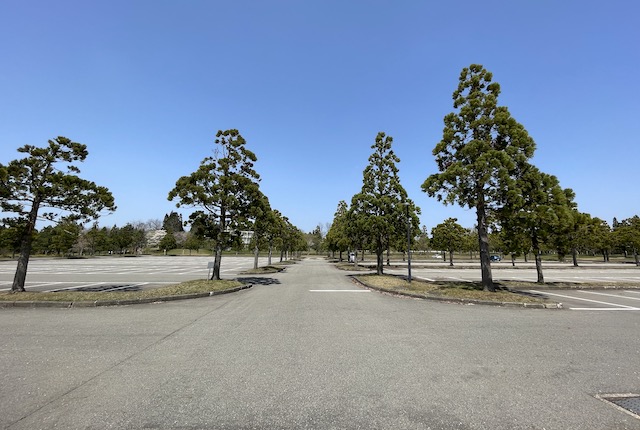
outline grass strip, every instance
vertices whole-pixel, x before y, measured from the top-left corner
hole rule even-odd
[[[193,280],[173,285],[137,291],[107,292],[89,292],[73,291],[51,292],[34,292],[30,291],[13,293],[11,292],[0,292],[0,301],[46,301],[63,302],[104,301],[117,301],[147,299],[202,293],[221,291],[241,286],[243,284],[234,280]]]
[[[476,282],[461,282],[443,281],[429,282],[418,280],[414,280],[410,283],[403,277],[389,275],[385,275],[365,274],[367,275],[357,275],[356,279],[366,285],[387,290],[421,295],[426,297],[431,296],[446,298],[475,300],[504,303],[539,303],[541,304],[550,303],[549,301],[521,293],[509,291],[506,285],[496,283],[498,287],[496,292],[491,292],[483,291],[482,283]]]

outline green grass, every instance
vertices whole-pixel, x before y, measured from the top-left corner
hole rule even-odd
[[[70,302],[93,301],[132,300],[158,298],[166,296],[176,296],[188,294],[203,293],[214,291],[221,291],[243,285],[239,282],[234,280],[220,280],[216,281],[206,280],[193,280],[174,285],[152,289],[128,292],[73,292],[69,291],[59,292],[19,292],[15,293],[7,292],[0,292],[0,301],[53,301]]]
[[[427,296],[435,296],[447,298],[479,300],[497,302],[530,303],[550,303],[548,301],[514,292],[508,291],[508,285],[502,284],[498,284],[497,292],[484,292],[481,283],[475,282],[453,282],[443,281],[429,282],[414,280],[410,283],[402,277],[387,275],[368,274],[355,276],[363,284],[392,291],[403,292]],[[531,286],[536,285],[532,283]]]

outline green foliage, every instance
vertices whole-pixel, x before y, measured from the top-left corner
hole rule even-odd
[[[414,248],[419,251],[427,251],[431,248],[431,243],[426,226],[422,226],[421,229],[416,238],[416,242]]]
[[[640,217],[636,215],[632,218],[626,219],[617,224],[613,232],[614,239],[617,246],[624,250],[625,253],[632,252],[637,266],[640,266],[640,259],[638,255],[640,248]]]
[[[497,217],[505,232],[505,241],[513,246],[515,241],[524,237],[529,241],[536,257],[536,265],[538,273],[538,283],[544,283],[541,265],[540,252],[543,244],[567,239],[558,239],[558,235],[565,237],[572,228],[573,214],[575,207],[573,200],[573,193],[570,189],[562,190],[556,177],[542,172],[533,165],[526,164],[513,176],[515,185],[502,195],[502,205]]]
[[[414,233],[419,231],[419,220],[416,214],[420,211],[409,198],[401,184],[396,165],[400,160],[392,150],[393,138],[380,131],[376,137],[375,142],[372,146],[373,152],[369,159],[369,164],[363,172],[363,185],[360,193],[353,196],[350,211],[351,231],[360,233],[352,234],[354,238],[360,235],[367,240],[376,252],[377,260],[377,274],[383,274],[383,252],[406,236],[408,219]],[[415,238],[415,233],[410,235]]]
[[[90,229],[84,233],[85,240],[88,251],[92,254],[109,251],[113,248],[111,240],[109,236],[109,230],[104,226],[101,230],[96,222],[94,224],[91,229]]]
[[[439,172],[428,177],[422,185],[423,192],[447,204],[456,203],[476,210],[479,246],[481,259],[482,282],[486,290],[494,291],[489,258],[488,227],[488,217],[500,193],[513,188],[512,171],[532,157],[536,144],[521,124],[512,118],[507,108],[498,105],[499,84],[492,82],[492,74],[480,65],[473,64],[461,71],[458,88],[453,93],[453,107],[458,110],[445,116],[444,123],[443,137],[433,150]]]
[[[245,148],[246,142],[237,130],[217,131],[215,143],[214,156],[205,158],[198,169],[190,175],[179,178],[175,186],[168,194],[168,200],[177,200],[177,207],[186,206],[201,209],[190,216],[189,222],[198,233],[214,242],[216,253],[213,275],[213,279],[220,279],[220,264],[223,249],[234,246],[238,243],[240,229],[250,224],[251,209],[262,196],[259,190],[259,176],[253,166],[257,159],[254,153]]]
[[[176,212],[172,211],[171,213],[165,215],[163,221],[162,225],[162,229],[166,231],[175,233],[184,231],[183,224],[182,216]]]
[[[39,147],[28,145],[18,148],[18,152],[26,154],[24,158],[12,161],[7,166],[0,164],[0,211],[14,215],[9,217],[13,223],[23,225],[21,236],[20,255],[12,288],[13,291],[24,291],[24,285],[36,222],[39,218],[54,222],[63,218],[70,222],[86,222],[99,217],[102,210],[116,210],[113,197],[107,188],[97,185],[93,182],[78,177],[79,169],[74,163],[85,161],[88,154],[86,146],[64,137],[49,140],[47,146]]]
[[[338,251],[341,253],[349,250],[352,245],[348,233],[348,217],[349,209],[347,203],[342,199],[338,204],[331,227],[327,233],[325,240],[328,249],[333,252]]]
[[[432,236],[431,243],[434,248],[448,251],[450,256],[450,265],[453,266],[453,252],[462,249],[465,243],[465,239],[467,231],[457,223],[457,218],[449,218],[442,223],[439,224],[432,229]]]
[[[159,245],[159,249],[167,251],[177,248],[177,241],[173,233],[174,232],[168,232],[160,241],[158,247]]]

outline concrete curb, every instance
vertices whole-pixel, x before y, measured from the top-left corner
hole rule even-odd
[[[200,298],[232,293],[253,287],[253,284],[249,284],[224,290],[169,296],[164,296],[131,300],[106,300],[90,301],[68,302],[44,301],[0,301],[0,308],[78,308],[127,305],[142,304],[164,302]]]
[[[500,302],[470,299],[464,299],[439,296],[428,294],[420,294],[403,291],[399,291],[370,285],[356,278],[356,276],[352,276],[350,277],[366,288],[390,294],[420,299],[451,303],[481,305],[501,307],[511,307],[533,309],[564,309],[561,303],[552,303],[548,304],[538,303],[510,302]]]

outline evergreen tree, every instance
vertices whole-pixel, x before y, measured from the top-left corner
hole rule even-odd
[[[369,240],[376,254],[376,271],[379,275],[383,274],[383,255],[386,250],[401,237],[406,237],[408,222],[413,233],[419,231],[419,220],[416,214],[419,210],[408,197],[406,192],[400,183],[396,164],[400,161],[392,149],[393,138],[380,131],[376,137],[375,142],[372,146],[373,152],[369,158],[369,164],[363,172],[363,185],[360,193],[353,196],[351,204],[351,209],[357,228],[362,231]],[[408,220],[406,213],[410,214]]]
[[[44,147],[25,145],[17,151],[28,155],[24,158],[12,161],[7,166],[0,164],[0,211],[15,215],[9,218],[24,227],[20,234],[20,253],[11,291],[24,291],[27,269],[32,247],[32,242],[37,220],[40,218],[57,223],[62,217],[74,222],[81,221],[85,222],[98,218],[103,210],[116,210],[113,197],[107,188],[99,186],[92,182],[79,177],[80,170],[74,163],[84,161],[88,155],[86,145],[74,142],[64,136],[48,141],[48,145]]]
[[[543,244],[552,244],[558,234],[564,235],[571,221],[571,213],[574,208],[572,200],[573,192],[569,189],[563,190],[555,176],[543,173],[533,165],[527,164],[517,176],[516,184],[510,191],[504,194],[503,206],[497,213],[498,219],[502,227],[514,237],[520,237],[525,234],[530,241],[535,258],[538,283],[545,283],[542,269],[541,252]]]
[[[220,279],[220,270],[222,255],[222,250],[236,243],[239,235],[239,228],[247,223],[252,205],[260,198],[259,187],[259,176],[253,166],[257,159],[254,153],[246,148],[246,141],[236,129],[220,131],[216,135],[214,155],[203,160],[197,170],[188,176],[184,176],[178,179],[174,188],[169,193],[168,197],[170,201],[178,199],[177,207],[187,206],[201,209],[190,216],[190,224],[196,224],[203,235],[213,240],[215,249],[215,255],[212,279]]]
[[[164,216],[164,219],[162,225],[162,229],[168,232],[178,233],[179,232],[184,232],[182,216],[176,212],[172,211]]]
[[[349,250],[350,245],[347,230],[347,218],[349,209],[347,203],[342,199],[338,204],[331,226],[326,236],[327,245],[329,250],[333,252],[338,251],[339,253],[339,260],[343,261],[342,252]]]
[[[428,177],[422,186],[423,191],[447,204],[457,203],[461,206],[475,209],[476,213],[482,277],[482,283],[485,290],[495,291],[492,277],[489,253],[488,226],[488,217],[494,208],[492,204],[498,191],[512,188],[512,182],[510,173],[516,166],[525,162],[533,155],[536,145],[522,125],[513,119],[507,108],[498,105],[499,84],[492,81],[492,74],[480,65],[473,64],[461,71],[458,88],[453,92],[454,108],[458,110],[445,116],[443,137],[433,150],[439,172]]]
[[[449,218],[442,223],[439,224],[432,229],[432,238],[431,242],[433,246],[439,249],[448,251],[449,255],[449,265],[453,267],[453,252],[462,248],[465,243],[466,230],[462,226],[458,224],[456,218]]]

